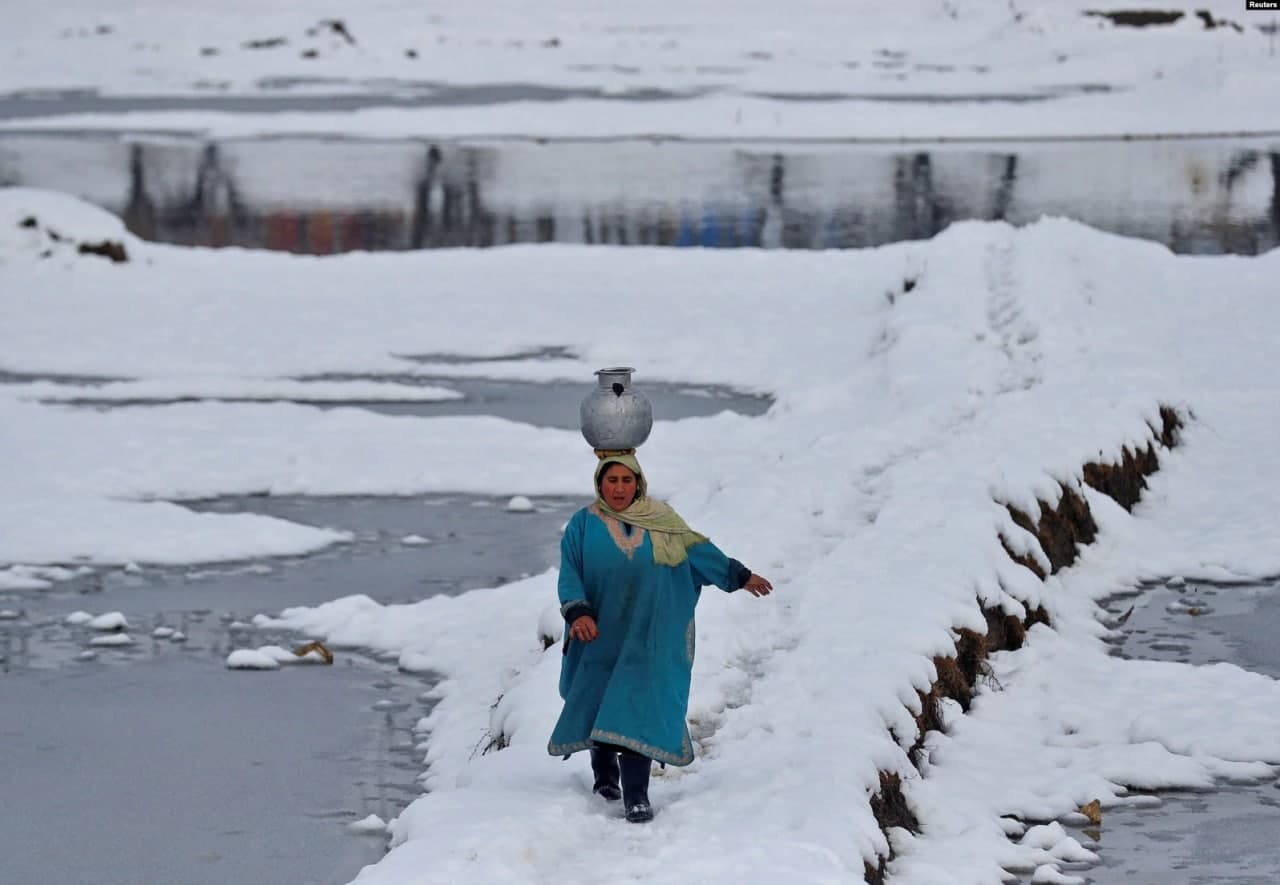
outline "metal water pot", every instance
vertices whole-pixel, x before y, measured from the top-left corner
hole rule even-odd
[[[613,367],[595,371],[599,386],[585,397],[580,406],[580,419],[583,436],[592,447],[598,450],[618,450],[635,449],[646,441],[652,428],[652,407],[645,395],[635,390],[631,382],[631,375],[635,370],[630,367]]]

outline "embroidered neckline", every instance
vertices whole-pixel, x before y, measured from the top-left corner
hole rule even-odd
[[[589,510],[604,523],[612,539],[619,550],[624,553],[629,560],[633,558],[635,552],[643,543],[646,533],[644,528],[635,525],[629,536],[624,530],[621,521],[604,513],[596,503],[590,505]]]

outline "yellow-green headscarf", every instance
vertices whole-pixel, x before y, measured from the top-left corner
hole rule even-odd
[[[647,483],[637,459],[631,454],[612,454],[601,459],[594,476],[597,493],[596,505],[602,513],[650,532],[655,563],[675,566],[686,560],[688,547],[706,541],[707,537],[691,529],[679,515],[666,503],[652,499],[647,494]],[[636,498],[623,512],[613,511],[599,494],[600,479],[607,467],[613,463],[622,464],[636,475]]]

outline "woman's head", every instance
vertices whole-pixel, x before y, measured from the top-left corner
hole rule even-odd
[[[640,466],[633,456],[611,456],[601,461],[596,471],[595,478],[597,491],[605,503],[613,510],[619,512],[624,510],[636,500],[645,496],[646,484]]]

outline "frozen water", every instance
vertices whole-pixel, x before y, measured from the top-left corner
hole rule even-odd
[[[541,512],[513,517],[498,500],[438,496],[430,498],[221,499],[193,505],[217,511],[248,509],[355,530],[355,542],[314,558],[203,569],[133,567],[83,576],[44,590],[10,593],[29,615],[0,624],[0,650],[6,675],[0,683],[7,763],[0,774],[0,792],[27,811],[0,820],[0,848],[7,881],[92,881],[110,885],[135,885],[140,877],[198,885],[285,880],[338,885],[383,854],[383,839],[354,839],[345,833],[375,835],[418,794],[425,747],[416,751],[412,725],[431,708],[430,676],[411,676],[351,650],[340,650],[332,667],[300,667],[256,678],[229,673],[224,667],[279,668],[271,639],[232,612],[326,600],[356,585],[392,602],[501,580],[505,571],[550,564],[569,503],[561,499],[539,499]],[[433,541],[398,557],[395,541],[412,526]],[[115,631],[131,621],[150,636],[140,641]],[[80,834],[69,844],[59,834]]]
[[[1280,844],[1272,837],[1280,823],[1280,791],[1273,781],[1250,787],[1226,785],[1209,792],[1165,794],[1155,807],[1130,806],[1107,809],[1100,828],[1079,830],[1101,856],[1101,863],[1083,874],[1092,885],[1164,885],[1169,882],[1268,885],[1280,880]],[[1222,586],[1179,579],[1145,589],[1140,594],[1112,599],[1108,607],[1118,616],[1133,606],[1116,643],[1118,653],[1134,657],[1205,664],[1226,660],[1280,678],[1280,649],[1273,640],[1280,623],[1280,583]],[[1198,615],[1188,614],[1193,602],[1211,601],[1214,609]],[[1160,642],[1166,635],[1178,637],[1178,643]],[[1182,605],[1167,604],[1171,596]]]

